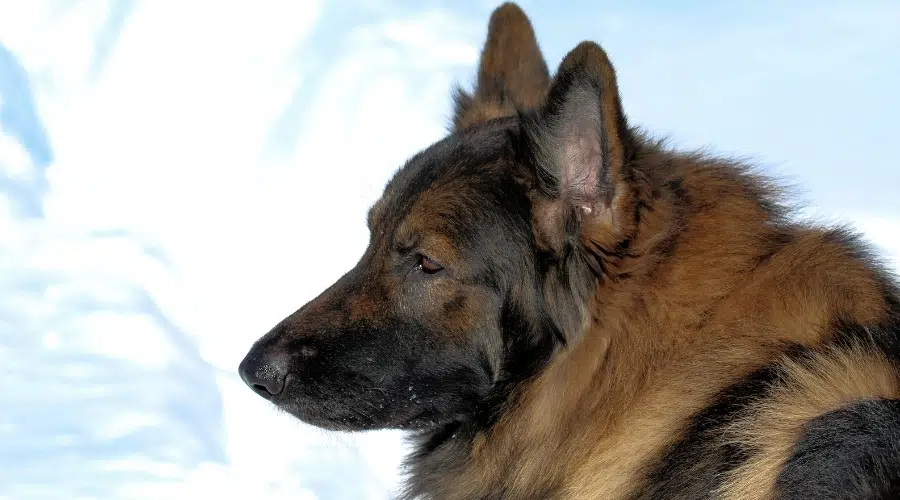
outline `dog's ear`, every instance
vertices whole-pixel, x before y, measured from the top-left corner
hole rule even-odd
[[[626,229],[633,211],[627,207],[633,201],[626,182],[625,170],[632,147],[632,141],[618,93],[615,72],[605,52],[594,42],[582,42],[564,58],[553,81],[546,101],[539,111],[525,116],[523,122],[524,147],[534,171],[536,183],[535,224],[541,243],[557,252],[586,225],[612,233]]]
[[[454,112],[451,130],[458,131],[480,122],[494,118],[516,114],[518,110],[536,108],[544,101],[549,85],[550,76],[530,22],[527,16],[516,4],[507,2],[493,11],[488,24],[488,35],[480,58],[477,81],[474,93],[470,94],[458,87],[454,91]]]

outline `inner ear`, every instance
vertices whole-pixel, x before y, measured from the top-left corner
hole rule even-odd
[[[615,72],[604,51],[593,42],[582,42],[565,57],[551,86],[544,106],[537,112],[523,116],[523,129],[527,152],[535,173],[539,193],[538,208],[535,212],[535,225],[553,247],[558,249],[564,243],[560,238],[575,236],[580,222],[585,218],[614,225],[619,215],[626,215],[627,208],[616,204],[617,195],[625,190],[625,172],[632,142],[617,90]]]
[[[515,3],[505,3],[493,11],[489,21],[487,39],[481,54],[475,91],[471,94],[458,87],[454,93],[454,110],[452,130],[458,131],[481,122],[500,117],[514,115],[520,110],[537,108],[543,103],[549,86],[550,77],[547,66],[537,42],[533,28],[526,14]]]
[[[557,188],[556,197],[577,209],[577,213],[591,213],[599,201],[599,192],[601,187],[600,174],[608,172],[603,166],[603,124],[596,93],[589,85],[573,85],[561,101],[561,108],[554,117],[558,123],[554,124],[556,129],[551,140],[540,143],[545,150],[544,155],[549,157],[545,164],[552,167],[555,175],[554,183]]]

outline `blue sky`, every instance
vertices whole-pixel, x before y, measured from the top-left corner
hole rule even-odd
[[[145,498],[388,498],[403,449],[395,432],[337,436],[309,428],[273,410],[240,383],[235,368],[252,341],[351,267],[366,244],[365,210],[403,160],[445,133],[451,84],[472,75],[492,2],[461,2],[370,0],[359,2],[274,1],[263,4],[126,0],[69,2],[0,0],[0,291],[0,367],[0,497],[18,500],[72,498],[134,499]],[[583,38],[603,43],[617,68],[625,107],[632,120],[682,146],[749,158],[799,187],[812,215],[855,223],[900,268],[900,167],[895,155],[900,107],[900,4],[892,0],[798,3],[768,1],[654,2],[574,2],[562,10],[546,2],[524,1],[551,67]]]

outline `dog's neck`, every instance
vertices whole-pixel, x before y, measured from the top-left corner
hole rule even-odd
[[[604,265],[582,332],[566,345],[558,345],[541,370],[493,393],[481,418],[451,424],[415,440],[416,450],[408,459],[410,474],[408,498],[432,494],[440,498],[493,498],[488,492],[515,497],[517,488],[551,492],[564,471],[556,470],[553,457],[570,449],[566,445],[583,426],[578,419],[590,418],[592,433],[598,436],[619,424],[618,420],[665,360],[673,345],[690,340],[684,333],[698,330],[705,319],[703,315],[735,287],[735,276],[748,271],[760,261],[758,238],[770,215],[763,207],[756,212],[759,220],[744,220],[726,227],[710,225],[722,220],[704,213],[742,204],[745,213],[754,213],[745,207],[761,204],[750,188],[742,191],[727,183],[746,179],[720,179],[724,171],[689,168],[690,162],[649,147],[641,163],[654,167],[638,173],[645,183],[634,190],[640,208],[626,246],[607,240],[609,232],[585,235],[583,239],[595,242]],[[717,199],[709,193],[721,191],[719,207],[692,207],[691,190],[705,191],[698,199]],[[690,246],[677,240],[675,235],[691,232]],[[540,484],[512,478],[540,478]],[[681,273],[690,273],[692,280],[679,279]]]

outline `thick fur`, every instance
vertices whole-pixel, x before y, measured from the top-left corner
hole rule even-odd
[[[294,312],[254,344],[239,370],[256,392],[305,422],[335,430],[408,428],[414,446],[402,497],[438,499],[648,499],[894,498],[900,495],[900,298],[896,282],[860,238],[846,227],[826,227],[795,220],[778,185],[739,162],[669,149],[628,123],[612,65],[598,44],[578,43],[550,78],[528,18],[516,5],[506,3],[493,13],[474,91],[455,90],[456,109],[448,136],[411,158],[394,176],[369,213],[370,245],[357,265],[318,297]]]
[[[900,452],[900,400],[861,400],[813,419],[807,425],[803,437],[795,443],[793,453],[779,475],[776,485],[780,497],[806,500],[829,498],[846,500],[865,498],[889,499],[896,498],[900,483],[900,469],[896,463]]]

